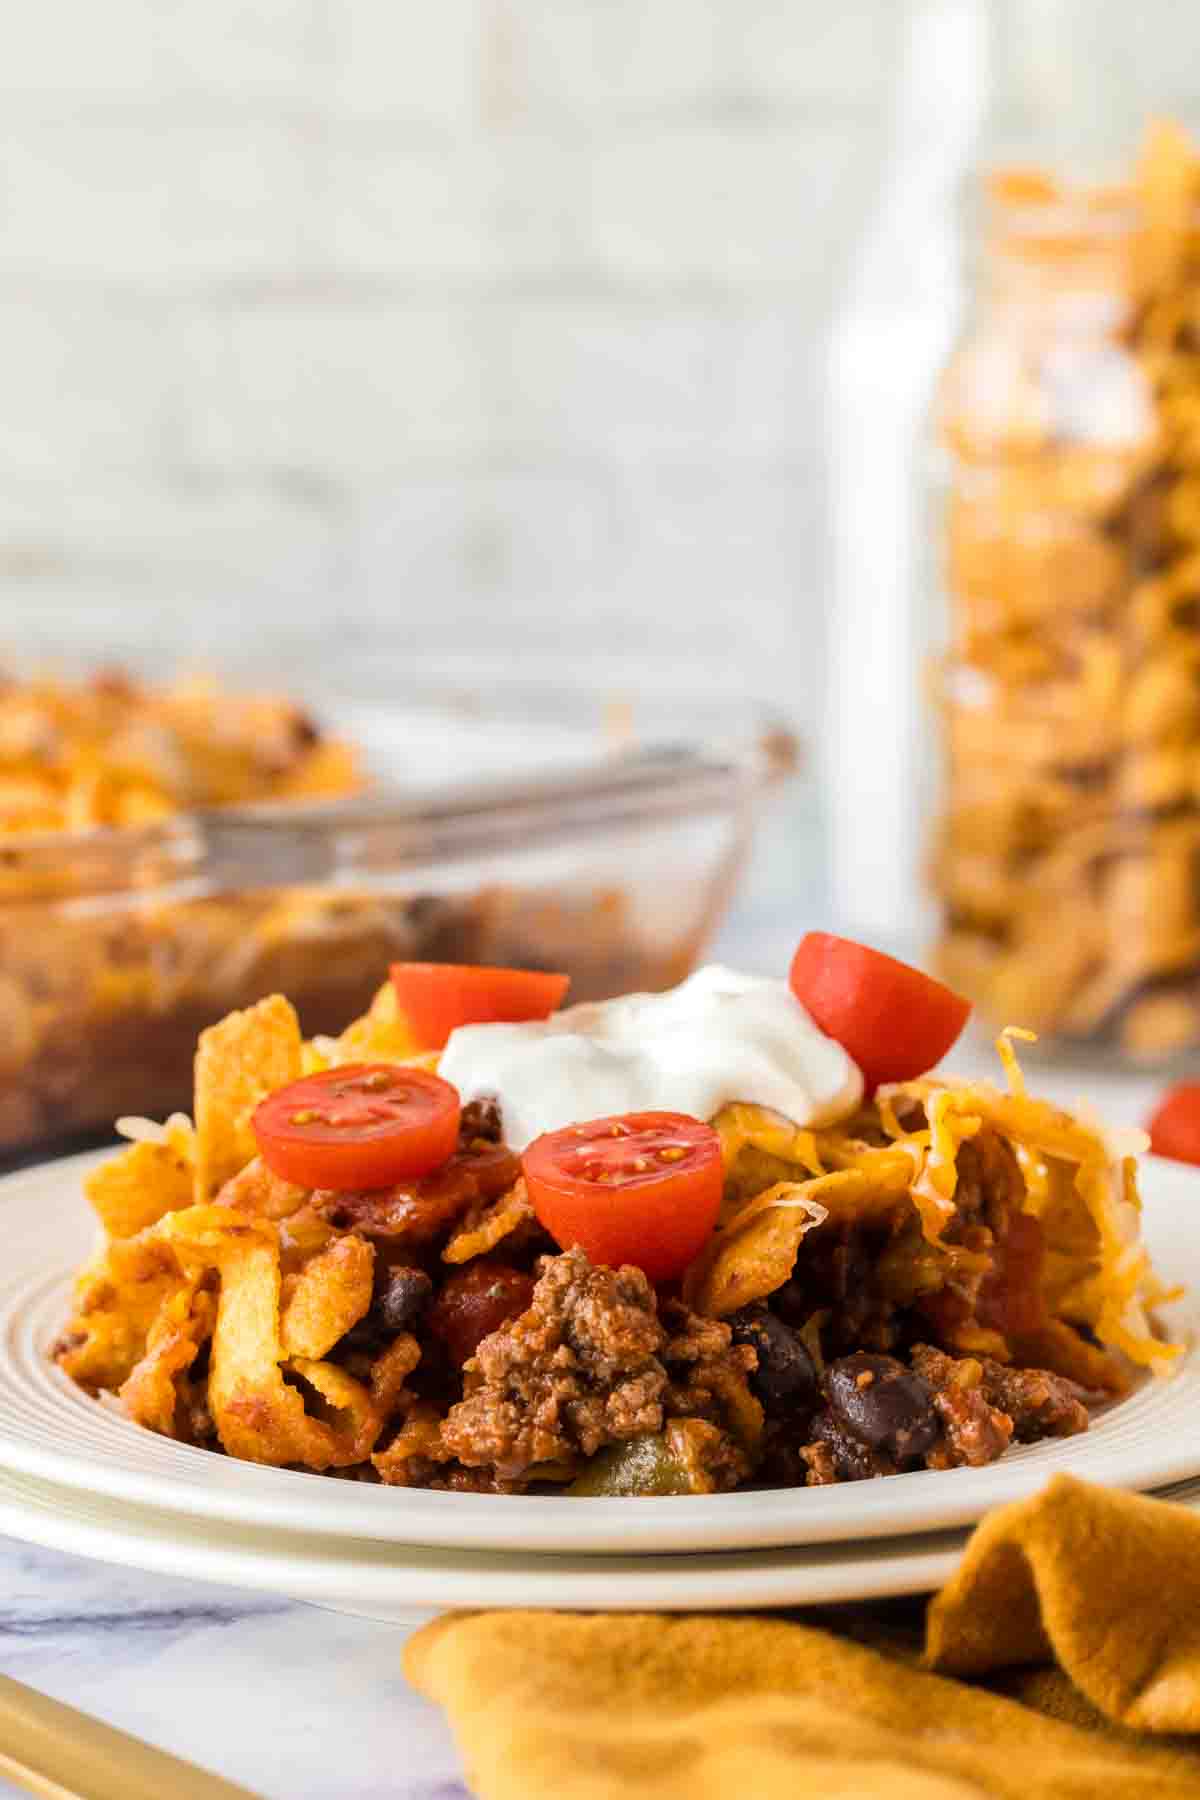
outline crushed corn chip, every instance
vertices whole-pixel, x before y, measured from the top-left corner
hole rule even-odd
[[[202,1345],[211,1337],[216,1313],[216,1295],[202,1285],[203,1277],[192,1277],[164,1300],[147,1334],[146,1351],[119,1390],[119,1397],[127,1415],[136,1422],[163,1435],[187,1439],[191,1434],[186,1377]]]
[[[184,1285],[184,1276],[172,1249],[155,1236],[159,1225],[130,1238],[112,1240],[82,1271],[76,1283],[74,1309],[66,1329],[58,1359],[65,1372],[87,1389],[118,1391],[146,1352],[149,1333],[162,1305]]]
[[[366,1313],[371,1305],[375,1254],[373,1246],[354,1234],[335,1238],[304,1265],[299,1274],[285,1278],[280,1334],[283,1351],[287,1357],[320,1361]]]
[[[131,1238],[170,1212],[193,1204],[194,1174],[189,1150],[167,1139],[160,1141],[142,1139],[105,1161],[85,1179],[84,1192],[111,1238]]]
[[[393,984],[387,980],[377,991],[366,1013],[346,1027],[338,1039],[321,1039],[320,1054],[324,1057],[326,1065],[355,1062],[403,1062],[415,1057],[420,1050],[398,1009]]]
[[[208,1384],[208,1403],[223,1449],[240,1459],[277,1465],[297,1463],[319,1471],[364,1461],[384,1423],[372,1404],[369,1390],[342,1370],[317,1359],[296,1358],[285,1367],[280,1322],[282,1283],[278,1226],[218,1205],[200,1205],[168,1216],[153,1231],[169,1244],[188,1273],[216,1270],[220,1289]],[[309,1413],[301,1387],[285,1378],[291,1372],[329,1404],[334,1421]]]
[[[830,1215],[822,1200],[831,1188],[855,1183],[856,1177],[849,1173],[820,1177],[806,1183],[780,1182],[751,1200],[713,1236],[705,1250],[687,1272],[684,1292],[689,1304],[699,1312],[720,1318],[776,1290],[790,1277],[803,1237]]]
[[[481,1209],[473,1209],[455,1229],[442,1253],[443,1261],[454,1264],[463,1263],[488,1252],[535,1216],[528,1195],[525,1182],[522,1177],[509,1191]]]
[[[276,994],[241,1012],[235,1012],[201,1034],[195,1064],[196,1200],[202,1204],[255,1157],[257,1147],[250,1125],[250,1113],[267,1094],[299,1077],[301,1066],[301,1035],[295,1010],[286,999]]]

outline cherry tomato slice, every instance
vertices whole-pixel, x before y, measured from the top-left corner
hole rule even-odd
[[[518,969],[431,963],[395,963],[390,970],[398,1006],[423,1050],[442,1050],[453,1030],[463,1025],[498,1022],[515,1023],[545,1019],[560,1005],[570,983],[568,975]]]
[[[538,1218],[563,1249],[581,1246],[594,1263],[638,1265],[653,1282],[680,1275],[708,1239],[717,1217],[723,1191],[723,1167],[719,1137],[710,1126],[686,1115],[667,1112],[649,1112],[599,1119],[542,1135],[524,1152],[523,1167],[529,1194]]]
[[[445,1162],[457,1148],[461,1106],[457,1091],[441,1078],[422,1069],[390,1064],[343,1065],[303,1078],[272,1093],[253,1112],[251,1124],[265,1163],[281,1178],[309,1189],[357,1190],[382,1188],[401,1179],[422,1176]]]
[[[1170,1089],[1158,1106],[1148,1123],[1152,1151],[1157,1155],[1187,1163],[1200,1164],[1200,1081],[1181,1082]]]
[[[862,1071],[868,1092],[885,1082],[909,1080],[933,1068],[957,1040],[971,1011],[969,1002],[923,972],[863,945],[825,933],[807,933],[794,953],[789,980],[793,992],[821,1030],[843,1046]]]

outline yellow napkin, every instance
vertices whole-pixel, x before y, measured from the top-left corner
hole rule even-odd
[[[475,1790],[485,1800],[608,1800],[644,1795],[659,1800],[1006,1800],[1089,1800],[1099,1795],[1145,1800],[1200,1800],[1200,1735],[1200,1674],[1200,1518],[1168,1503],[1113,1492],[1060,1475],[1036,1498],[998,1511],[975,1532],[958,1573],[929,1607],[922,1657],[915,1611],[890,1605],[788,1617],[507,1612],[452,1615],[425,1628],[409,1642],[405,1669],[415,1686],[446,1708]]]

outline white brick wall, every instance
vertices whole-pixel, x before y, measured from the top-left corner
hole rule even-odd
[[[307,6],[301,2],[293,10],[312,16],[326,57],[327,80],[318,77],[314,90],[315,104],[331,118],[420,124],[448,133],[475,130],[479,124],[486,62],[496,15],[506,10],[501,0],[436,0],[312,0]]]
[[[356,482],[398,476],[423,459],[476,459],[489,449],[481,311],[477,303],[455,297],[375,298],[368,292],[294,295],[287,303],[234,303],[227,308],[196,309],[180,331],[178,453],[185,465],[215,479],[223,474],[255,480],[283,472],[308,476],[351,492]]]
[[[493,643],[542,652],[583,642],[719,667],[815,721],[822,693],[824,340],[857,230],[878,177],[880,134],[908,0],[392,0],[38,0],[5,39],[0,85],[0,636],[18,649],[177,650],[273,667],[316,651]]]
[[[79,111],[28,114],[23,107],[5,120],[3,131],[4,176],[0,238],[0,278],[33,297],[41,283],[72,284],[88,295],[110,288],[169,296],[188,284],[295,278],[299,271],[300,223],[306,200],[307,137],[287,119],[177,116],[166,110],[141,119],[127,111],[88,119]]]
[[[321,40],[323,7],[308,0],[182,0],[104,0],[96,6],[84,0],[40,0],[5,32],[0,84],[6,103],[61,115],[78,105],[94,116],[122,111],[166,117],[183,106],[226,111],[272,104],[306,104],[314,97],[314,71],[328,69],[329,56]],[[352,0],[346,10],[357,14],[375,10],[365,0]]]

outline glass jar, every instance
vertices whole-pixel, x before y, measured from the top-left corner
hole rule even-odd
[[[936,672],[946,778],[933,855],[933,878],[943,915],[939,967],[996,1022],[1026,1025],[1058,1039],[1112,1044],[1131,1060],[1164,1060],[1200,1042],[1200,239],[1195,208],[1200,170],[1184,134],[1165,125],[1152,134],[1137,178],[1128,188],[1065,189],[1038,173],[1016,172],[990,179],[975,324],[944,374],[937,415],[945,483],[941,546],[949,617],[948,646]]]

